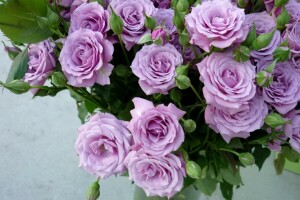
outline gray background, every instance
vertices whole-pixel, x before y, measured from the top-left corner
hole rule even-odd
[[[0,200],[81,200],[85,199],[85,192],[90,183],[96,179],[79,168],[78,167],[78,160],[74,150],[74,144],[77,134],[76,130],[80,123],[77,117],[77,113],[75,104],[66,91],[59,94],[54,98],[50,97],[33,99],[30,93],[23,95],[15,95],[4,89],[0,94]],[[259,174],[255,166],[242,170],[242,175],[245,185],[236,191],[234,199],[239,200],[267,199],[278,200],[284,199],[289,200],[293,200],[300,199],[300,176],[286,171],[282,176],[276,176],[271,159],[270,158]],[[133,200],[133,195],[134,187],[127,178],[121,177],[112,177],[107,180],[101,181],[101,200]],[[1,44],[0,53],[0,80],[4,81],[9,70],[11,62],[3,50],[3,46]],[[218,190],[213,197],[202,196],[201,199],[222,199]],[[4,37],[0,36],[0,40],[8,41]]]

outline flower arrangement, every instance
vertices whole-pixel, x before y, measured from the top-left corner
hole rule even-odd
[[[296,0],[135,0],[59,0],[52,1],[39,0],[2,0],[0,4],[0,29],[11,41],[11,45],[4,44],[6,50],[13,63],[6,82],[0,82],[1,87],[19,95],[30,91],[34,97],[54,96],[61,91],[68,90],[75,101],[82,124],[78,129],[78,136],[75,146],[79,159],[79,166],[96,177],[97,181],[92,184],[87,193],[87,200],[99,199],[99,181],[114,175],[122,175],[127,176],[150,197],[155,196],[171,199],[177,194],[190,186],[207,195],[212,195],[218,184],[225,199],[232,199],[234,189],[242,185],[239,168],[255,164],[260,169],[271,151],[279,152],[274,162],[277,173],[282,173],[285,159],[298,163],[300,150],[300,3]]]

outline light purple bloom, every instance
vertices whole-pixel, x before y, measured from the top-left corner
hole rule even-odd
[[[73,13],[71,17],[71,23],[69,31],[69,35],[70,34],[79,29],[89,29],[93,31],[98,31],[102,33],[103,35],[107,32],[108,32],[110,28],[109,25],[109,15],[108,11],[104,10],[104,9],[100,4],[96,2],[91,2],[93,3],[89,3],[83,4],[76,9]]]
[[[112,0],[110,4],[110,5],[118,16],[120,16],[123,21],[124,25],[122,34],[121,34],[123,42],[124,42],[127,50],[130,50],[133,46],[133,45],[137,44],[144,34],[145,35],[146,33],[150,33],[150,30],[146,29],[145,24],[145,15],[151,17],[155,14],[157,10],[154,6],[153,4],[154,3],[149,0]]]
[[[275,108],[279,113],[284,114],[288,113],[290,111],[295,108],[297,104],[300,99],[300,74],[296,72],[292,62],[286,62],[282,63],[278,63],[275,67],[273,75],[273,81],[269,87],[264,87],[262,91],[263,97],[265,101],[275,107]]]
[[[132,133],[135,145],[141,146],[146,153],[153,155],[166,155],[169,153],[178,149],[184,140],[184,132],[179,122],[179,119],[182,118],[185,112],[179,109],[173,104],[170,103],[168,106],[160,105],[159,104],[156,108],[153,103],[147,100],[139,98],[135,98],[131,101],[133,101],[135,108],[131,111],[132,119],[129,123],[128,127],[131,132]]]
[[[114,66],[108,63],[112,60],[112,56],[114,49],[112,43],[104,38],[100,32],[94,32],[90,30],[86,29],[79,29],[68,36],[65,42],[59,58],[64,73],[68,80],[68,84],[77,87],[90,87],[97,83],[101,85],[106,85],[111,83],[109,77]]]
[[[168,31],[163,27],[158,27],[160,28],[155,28],[157,29],[153,30],[151,34],[152,40],[156,41],[159,40],[161,41],[162,45],[165,45],[167,43],[169,35],[168,36]]]
[[[244,10],[239,8],[235,5],[229,0],[213,0],[209,1],[205,1],[193,8],[190,14],[185,17],[187,29],[191,37],[190,43],[197,45],[205,51],[209,52],[212,46],[220,48],[226,48],[235,43],[243,41],[247,35],[248,31],[247,27],[243,25],[245,20],[245,15]]]
[[[172,154],[169,154],[165,156],[155,156],[144,153],[143,150],[130,152],[126,158],[125,162],[128,169],[129,175],[129,179],[133,181],[138,186],[142,188],[148,196],[155,196],[166,197],[170,198],[173,196],[183,188],[184,177],[186,176],[185,167],[185,163],[178,157]]]
[[[286,117],[291,120],[291,124],[286,124],[285,128],[285,132],[288,137],[290,138],[289,143],[290,143],[292,148],[299,153],[300,153],[300,111],[298,110],[294,110],[290,112]]]
[[[171,0],[151,0],[156,8],[170,8],[171,4]]]
[[[291,50],[291,52],[296,53],[300,53],[300,21],[296,21],[295,23],[286,25],[287,27],[287,31],[285,33],[284,38],[288,40],[288,44]]]
[[[248,104],[249,100],[253,98],[256,92],[256,87],[254,83],[255,73],[255,67],[249,61],[241,63],[235,61],[232,55],[232,52],[226,52],[224,53],[213,53],[209,56],[204,59],[201,63],[197,64],[198,69],[200,73],[200,79],[204,84],[203,93],[205,97],[207,104],[223,109],[229,109],[231,113],[236,109],[243,107]]]
[[[131,144],[132,138],[130,132],[126,128],[128,122],[123,121],[119,120],[114,116],[110,114],[106,113],[98,113],[91,117],[87,123],[79,127],[78,132],[79,134],[75,145],[77,153],[79,157],[80,161],[80,167],[81,167],[90,173],[104,179],[112,175],[118,175],[123,174],[126,170],[124,163],[124,158],[128,155]]]
[[[81,5],[83,3],[87,2],[87,0],[56,0],[56,3],[59,5],[64,7],[77,6]]]
[[[268,108],[266,104],[261,97],[256,96],[250,100],[248,106],[243,106],[234,113],[229,112],[225,110],[219,109],[213,106],[209,105],[206,107],[205,116],[206,123],[208,123],[210,127],[218,133],[220,133],[224,140],[228,142],[233,138],[238,137],[242,138],[246,138],[250,136],[250,133],[261,128],[264,123],[264,119],[268,113]]]
[[[182,64],[182,57],[180,53],[176,49],[173,45],[169,44],[162,46],[151,44],[153,45],[145,46],[137,53],[135,58],[132,63],[131,67],[134,74],[139,77],[139,84],[143,91],[148,95],[156,93],[167,94],[171,88],[175,87],[176,67]]]
[[[276,25],[276,18],[275,18],[271,16],[266,12],[264,11],[265,12],[247,14],[246,16],[245,25],[247,25],[249,28],[250,31],[255,23],[255,25],[257,34],[261,34],[271,32],[274,28]]]
[[[56,65],[56,57],[54,51],[54,44],[49,41],[50,40],[45,40],[45,41],[35,44],[33,44],[29,45],[28,52],[28,57],[29,61],[28,62],[29,67],[24,77],[24,81],[29,83],[30,85],[43,86],[46,81],[48,77],[53,71]],[[37,89],[31,89],[31,92],[34,94],[39,90]]]
[[[300,74],[300,54],[293,54],[291,59],[294,65],[293,65],[296,71]]]
[[[163,25],[168,31],[170,35],[176,32],[176,27],[173,23],[174,11],[173,9],[158,9],[156,13],[153,17],[154,17],[156,21],[156,25],[158,26],[162,26]]]
[[[296,21],[300,20],[300,2],[296,0],[289,0],[289,1],[285,7],[290,15],[291,19],[291,23],[295,22]]]

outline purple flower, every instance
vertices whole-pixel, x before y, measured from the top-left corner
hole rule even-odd
[[[56,0],[56,3],[59,5],[64,7],[77,6],[81,5],[83,3],[87,2],[87,0]]]
[[[255,23],[255,25],[257,34],[261,34],[271,32],[274,28],[276,25],[276,18],[275,18],[271,16],[266,12],[264,10],[264,12],[248,14],[246,15],[245,26],[246,24],[249,28],[250,31]]]
[[[112,56],[114,49],[112,43],[104,38],[100,32],[94,32],[90,30],[86,29],[79,29],[68,36],[65,42],[59,58],[64,73],[68,80],[68,84],[77,87],[88,87],[92,86],[96,83],[103,85],[110,84],[110,80],[109,77],[112,71],[113,67],[112,65],[108,63],[112,60]]]
[[[291,19],[291,21],[292,23],[296,21],[300,20],[300,2],[296,0],[289,0],[288,4],[285,7],[290,15]]]
[[[159,27],[152,31],[151,36],[153,41],[161,40],[163,46],[164,45],[167,43],[169,35],[168,36],[168,31],[164,28],[163,27]]]
[[[49,42],[49,40],[45,40],[45,41],[35,44],[33,44],[29,45],[28,52],[28,57],[29,61],[28,62],[29,67],[24,77],[24,81],[29,83],[31,85],[43,86],[48,77],[53,71],[56,65],[56,57],[54,51],[54,44]],[[31,92],[34,94],[39,90],[37,89],[31,89]]]
[[[71,17],[71,25],[69,30],[69,34],[73,33],[74,32],[79,29],[89,29],[93,31],[98,31],[104,34],[109,31],[110,27],[109,26],[109,15],[108,11],[104,10],[102,6],[99,3],[95,2],[91,2],[93,3],[89,3],[83,4],[76,9],[73,13]]]
[[[125,162],[128,169],[129,175],[129,179],[133,181],[138,186],[142,188],[148,196],[158,196],[171,198],[173,196],[183,188],[183,182],[186,175],[185,169],[185,165],[182,160],[173,154],[169,154],[165,156],[155,156],[144,153],[143,150],[130,152],[126,158]]]
[[[201,63],[197,64],[200,75],[200,79],[204,84],[203,93],[206,99],[207,103],[218,108],[224,109],[228,109],[233,113],[235,109],[239,109],[249,104],[249,100],[253,98],[256,92],[256,87],[254,83],[255,73],[255,67],[249,61],[241,63],[235,61],[232,55],[232,52],[225,53],[213,53],[209,56],[204,59]]]
[[[273,54],[275,50],[279,47],[282,41],[281,35],[279,30],[275,31],[272,39],[269,45],[257,51],[255,50],[251,52],[252,59],[253,57],[255,62],[260,62],[263,60],[269,61],[271,63],[273,59]]]
[[[300,74],[300,54],[293,54],[292,57],[292,59],[291,59],[294,65],[293,65],[296,71]]]
[[[206,106],[205,117],[206,123],[210,124],[209,125],[215,132],[220,133],[224,140],[228,142],[235,137],[246,138],[250,136],[250,133],[261,128],[264,123],[264,119],[268,113],[268,108],[266,104],[261,97],[256,96],[250,100],[248,105],[244,106],[237,110],[233,113],[229,112],[226,110],[219,109],[211,105]]]
[[[158,9],[156,13],[153,17],[155,18],[157,27],[158,26],[162,26],[162,24],[164,28],[165,27],[170,35],[176,32],[176,26],[173,24],[174,10],[170,9]]]
[[[209,52],[212,46],[220,48],[226,48],[235,43],[243,41],[247,35],[249,29],[245,26],[243,26],[245,19],[245,15],[244,10],[239,8],[235,5],[229,0],[213,0],[209,1],[205,1],[193,8],[190,14],[185,17],[187,29],[191,37],[190,43],[197,45],[205,51]]]
[[[300,74],[296,72],[294,66],[293,68],[293,63],[289,62],[282,63],[278,63],[275,67],[273,75],[273,81],[269,87],[263,87],[262,94],[265,101],[275,107],[275,108],[279,113],[284,114],[288,113],[290,111],[295,108],[297,104],[300,99]]]
[[[288,44],[291,50],[291,52],[296,53],[300,53],[300,21],[296,21],[295,23],[286,25],[287,29],[287,31],[285,33],[284,38],[288,40]]]
[[[151,0],[156,8],[170,8],[171,4],[171,0]]]
[[[167,94],[171,88],[175,87],[176,67],[182,64],[182,57],[180,53],[176,49],[173,45],[169,44],[162,46],[153,44],[148,46],[145,45],[136,55],[132,63],[131,67],[134,74],[139,77],[139,84],[143,91],[148,95],[156,93]]]
[[[166,155],[169,153],[178,149],[184,140],[184,132],[181,126],[178,121],[182,118],[185,112],[177,108],[174,104],[170,104],[167,106],[162,105],[154,106],[153,103],[147,100],[139,98],[135,98],[131,101],[133,101],[135,108],[131,111],[132,119],[129,123],[128,128],[132,133],[135,145],[141,146],[146,153],[153,155]]]
[[[104,179],[112,175],[117,175],[122,174],[127,170],[124,164],[124,160],[128,153],[131,145],[131,140],[132,140],[130,132],[126,128],[128,122],[123,121],[119,120],[114,116],[110,114],[106,113],[98,113],[90,118],[87,123],[79,127],[78,132],[79,134],[75,146],[78,155],[80,160],[80,167],[81,167],[90,173]]]
[[[299,153],[300,153],[300,111],[298,110],[294,110],[289,113],[288,114],[286,117],[291,120],[291,124],[286,124],[285,127],[285,131],[286,135],[291,139],[289,141],[291,145],[291,147]]]
[[[137,44],[144,34],[145,35],[146,33],[150,33],[150,30],[146,29],[145,24],[145,15],[151,17],[156,13],[156,9],[153,4],[150,0],[112,0],[110,4],[110,5],[116,13],[119,17],[120,16],[123,21],[124,25],[122,34],[121,34],[123,42],[124,42],[127,50],[131,49],[133,45]]]

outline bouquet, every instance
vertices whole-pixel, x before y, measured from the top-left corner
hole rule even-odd
[[[13,61],[7,80],[0,83],[2,87],[16,94],[31,92],[34,98],[49,96],[54,96],[61,91],[68,90],[75,101],[82,124],[78,129],[78,136],[75,147],[80,167],[95,176],[96,181],[91,185],[87,193],[87,200],[98,199],[100,194],[99,181],[114,175],[128,176],[149,197],[176,199],[186,188],[210,195],[219,187],[225,199],[232,199],[233,190],[241,186],[240,168],[255,164],[260,169],[272,151],[278,152],[274,162],[276,173],[281,174],[286,159],[296,163],[300,160],[300,2],[295,0],[134,0],[0,0],[0,29],[11,40],[11,44],[4,44],[5,50]]]

